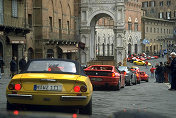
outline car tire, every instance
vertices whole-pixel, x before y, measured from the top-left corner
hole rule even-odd
[[[149,80],[146,80],[146,82],[149,82]]]
[[[85,107],[79,108],[79,114],[81,114],[92,115],[92,97],[89,102]]]
[[[13,110],[17,109],[17,106],[13,104],[11,104],[7,101],[6,105],[6,109],[9,110]]]
[[[137,84],[140,84],[141,81],[139,80],[138,82],[137,80]]]

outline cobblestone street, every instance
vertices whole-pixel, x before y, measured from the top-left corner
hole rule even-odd
[[[155,83],[155,79],[151,78],[150,79],[148,83],[144,82],[141,82],[141,84],[132,86],[127,86],[119,91],[95,90],[93,94],[93,113],[92,117],[105,117],[109,116],[114,112],[123,111],[124,109],[127,110],[136,110],[147,111],[156,113],[173,118],[176,114],[176,109],[175,111],[176,105],[176,101],[175,103],[176,96],[176,92],[172,91],[168,91],[169,86],[166,86],[170,84],[162,83]],[[11,79],[7,79],[8,77],[7,75],[6,78],[2,78],[0,81],[0,88],[1,92],[0,103],[1,104],[0,109],[2,111],[6,111],[6,103],[5,90],[7,85],[10,80]],[[153,66],[161,61],[163,62],[167,59],[164,59],[160,58],[160,59],[148,61],[151,62]],[[144,67],[140,66],[141,71],[145,71],[150,75],[149,69],[150,67],[147,69]],[[130,67],[134,64],[128,63],[128,66]]]

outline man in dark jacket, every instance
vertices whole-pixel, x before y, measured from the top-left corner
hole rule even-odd
[[[13,77],[16,73],[17,75],[17,70],[18,66],[16,60],[18,58],[14,57],[13,57],[10,63],[10,65],[11,77]]]
[[[159,83],[163,83],[164,81],[164,67],[162,62],[160,62],[160,66],[158,68],[158,75]]]
[[[19,62],[19,69],[22,71],[24,71],[26,64],[25,56],[23,56],[21,60]]]
[[[171,76],[172,79],[171,84],[171,88],[168,90],[176,90],[176,73],[175,75],[176,71],[176,53],[174,52],[172,52],[171,55],[172,59],[173,59],[170,66]]]

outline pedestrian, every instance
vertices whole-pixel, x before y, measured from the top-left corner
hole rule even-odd
[[[156,82],[159,82],[159,77],[158,79],[159,75],[158,77],[159,64],[157,63],[155,67],[156,68],[155,73]]]
[[[158,75],[159,83],[163,83],[164,81],[164,67],[162,62],[160,62],[160,66],[158,68]]]
[[[162,58],[164,58],[164,51],[162,54]]]
[[[1,55],[0,58],[0,80],[2,77],[2,69],[4,65],[3,59]]]
[[[16,60],[18,59],[15,57],[13,57],[10,63],[10,69],[11,73],[10,77],[13,77],[16,73],[17,75],[17,68],[18,66]]]
[[[23,56],[21,60],[20,58],[19,64],[19,68],[21,71],[22,73],[25,69],[26,63],[25,56]]]
[[[176,53],[174,52],[172,52],[171,55],[172,61],[170,66],[171,74],[172,81],[171,84],[171,88],[168,90],[176,90],[176,73],[175,75],[176,71]]]
[[[150,70],[151,74],[151,78],[154,78],[154,71],[157,69],[152,66],[152,68]]]
[[[146,61],[145,64],[146,68],[148,68],[148,61]]]

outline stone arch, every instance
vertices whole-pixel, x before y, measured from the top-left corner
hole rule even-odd
[[[115,23],[116,21],[116,19],[113,13],[109,11],[103,10],[105,11],[99,11],[101,10],[95,12],[90,16],[88,17],[88,21],[87,22],[88,26],[91,26],[91,23],[93,19],[97,16],[102,15],[110,16],[113,20]]]

